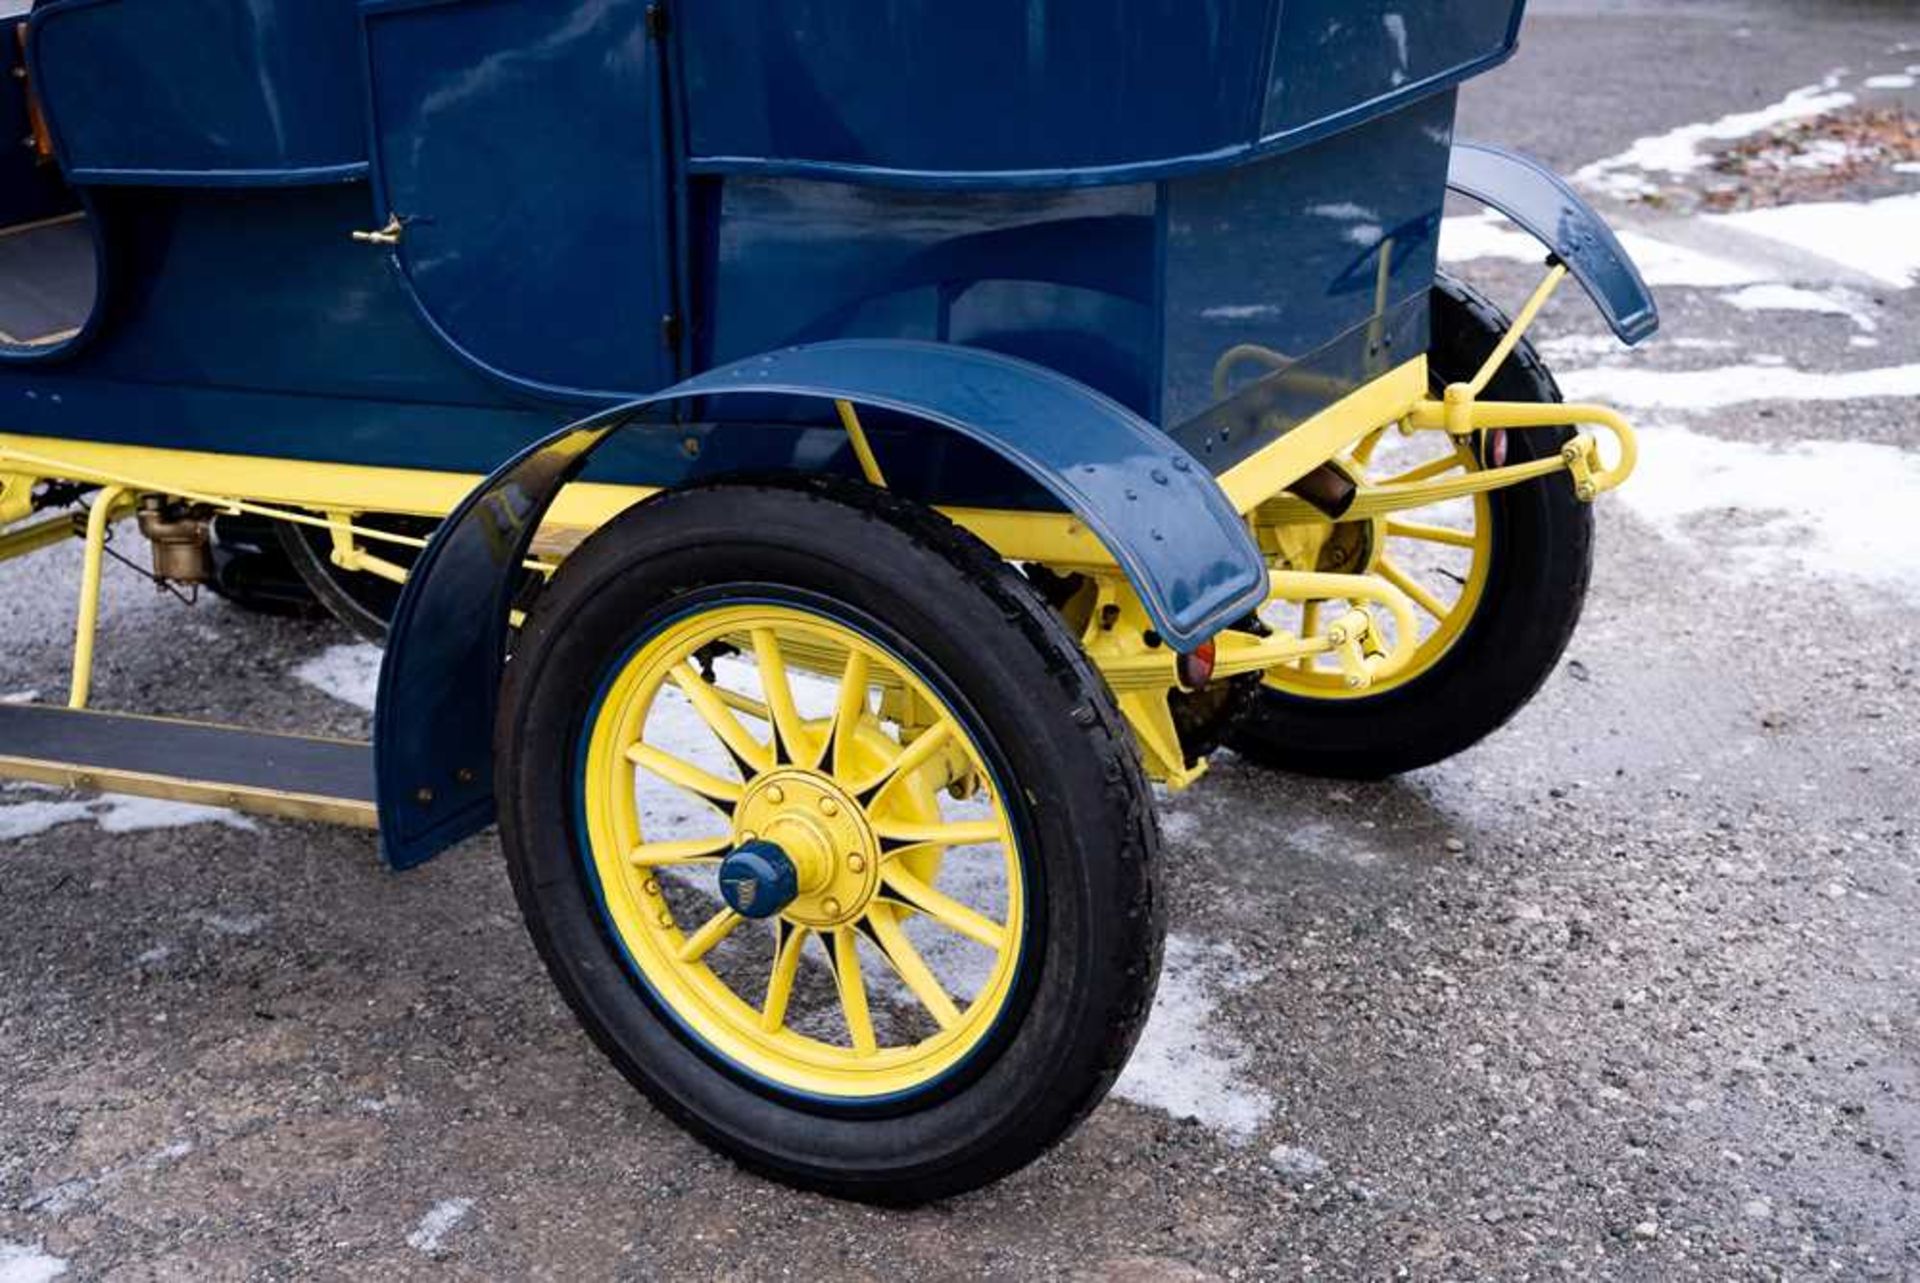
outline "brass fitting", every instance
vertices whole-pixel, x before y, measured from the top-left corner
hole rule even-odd
[[[137,515],[139,529],[151,542],[153,570],[156,579],[178,583],[193,584],[206,583],[211,577],[209,525],[212,513],[203,505],[169,503],[159,495],[145,495],[140,499]]]

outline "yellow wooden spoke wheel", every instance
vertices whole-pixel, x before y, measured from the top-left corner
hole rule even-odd
[[[1581,611],[1591,564],[1592,515],[1565,477],[1551,476],[1413,511],[1319,527],[1263,532],[1289,567],[1374,575],[1401,590],[1414,604],[1420,637],[1410,665],[1360,692],[1347,687],[1332,662],[1316,658],[1269,671],[1236,708],[1226,742],[1255,762],[1299,773],[1369,779],[1432,764],[1458,753],[1504,723],[1527,702],[1555,667]],[[1481,468],[1484,451],[1516,464],[1556,454],[1569,429],[1530,429],[1459,443],[1437,432],[1404,436],[1388,427],[1370,435],[1334,464],[1361,482],[1411,482]],[[1507,322],[1483,297],[1442,275],[1431,294],[1429,367],[1436,388],[1471,376],[1505,333]],[[1557,402],[1560,393],[1537,354],[1523,340],[1496,373],[1485,394],[1502,401]],[[1275,602],[1260,612],[1269,625],[1294,631],[1313,628],[1348,604]]]
[[[1072,636],[1017,571],[934,512],[867,487],[819,479],[782,485],[725,485],[671,493],[635,507],[572,554],[529,609],[502,686],[497,791],[509,871],[532,937],[558,986],[598,1045],[662,1108],[725,1153],[785,1181],[871,1201],[916,1201],[974,1187],[1029,1161],[1072,1126],[1111,1084],[1149,1009],[1163,929],[1151,795],[1112,697]]]
[[[1019,963],[1024,895],[1016,841],[979,749],[949,707],[900,659],[841,622],[788,606],[743,603],[695,611],[648,639],[619,670],[588,724],[583,803],[587,839],[610,919],[635,966],[661,1001],[715,1052],[750,1073],[796,1091],[832,1097],[892,1096],[928,1082],[966,1059],[1004,1008]]]

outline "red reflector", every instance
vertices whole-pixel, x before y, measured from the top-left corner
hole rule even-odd
[[[1203,689],[1212,679],[1216,658],[1216,642],[1208,640],[1190,652],[1179,657],[1177,664],[1177,674],[1182,687],[1189,690]]]

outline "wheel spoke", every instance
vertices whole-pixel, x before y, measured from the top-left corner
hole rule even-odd
[[[635,867],[644,869],[664,867],[714,859],[724,854],[733,844],[728,835],[716,835],[710,837],[642,842],[628,854],[629,863]]]
[[[854,1052],[862,1057],[876,1053],[877,1045],[856,946],[857,934],[851,927],[838,927],[826,940],[844,1015]]]
[[[1302,607],[1301,638],[1311,637],[1318,631],[1322,602],[1316,599],[1305,602]],[[1305,655],[1295,662],[1301,672],[1310,672],[1316,667],[1314,655]]]
[[[856,790],[857,795],[870,800],[875,799],[897,780],[913,774],[929,762],[952,741],[958,728],[950,719],[943,718],[912,741],[873,779]]]
[[[683,663],[672,669],[672,678],[692,704],[696,712],[727,748],[745,767],[757,772],[769,769],[773,764],[771,750],[751,735],[722,700],[714,688],[689,665]]]
[[[1475,533],[1426,523],[1389,518],[1386,527],[1387,535],[1415,539],[1470,549],[1476,546]]]
[[[880,902],[871,906],[866,916],[871,938],[901,980],[928,1011],[943,1030],[959,1023],[961,1014],[951,997],[906,935],[894,906]]]
[[[935,889],[895,860],[884,866],[882,877],[891,898],[908,907],[919,911],[950,929],[997,951],[1004,949],[1006,938],[1004,928],[973,909]]]
[[[1447,607],[1429,590],[1409,575],[1390,559],[1381,556],[1377,564],[1377,570],[1387,580],[1437,620],[1444,620],[1449,612]]]
[[[1414,483],[1434,478],[1464,466],[1464,462],[1457,454],[1439,457],[1394,476],[1373,484],[1379,486],[1389,486]]]
[[[1352,461],[1364,468],[1368,465],[1379,443],[1384,437],[1390,425],[1383,425],[1366,436],[1356,445],[1351,454]]]
[[[744,917],[729,907],[723,909],[712,917],[691,936],[687,937],[683,943],[678,956],[681,962],[689,963],[698,962],[745,921]]]
[[[832,749],[831,773],[844,780],[850,774],[853,757],[852,751],[859,724],[867,711],[869,664],[866,654],[857,648],[850,648],[842,675],[830,738]]]
[[[813,744],[797,707],[791,688],[787,667],[775,632],[770,628],[755,628],[751,634],[771,723],[788,761],[810,769],[817,765],[821,748]]]
[[[872,823],[876,834],[889,842],[902,845],[961,846],[999,842],[1002,836],[1001,824],[995,820],[923,823],[872,816]]]
[[[782,920],[777,921],[776,947],[769,977],[766,996],[761,1015],[761,1028],[768,1033],[776,1032],[783,1027],[809,928]]]
[[[636,765],[683,789],[693,793],[729,813],[742,797],[743,788],[741,784],[723,779],[691,763],[643,742],[632,745],[626,751],[627,758]]]

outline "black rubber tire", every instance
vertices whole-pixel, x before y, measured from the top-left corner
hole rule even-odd
[[[1329,778],[1376,779],[1437,763],[1459,753],[1503,725],[1532,698],[1559,661],[1581,614],[1590,578],[1593,534],[1592,505],[1579,501],[1565,475],[1553,475],[1490,493],[1493,544],[1485,596],[1457,642],[1429,671],[1376,696],[1345,700],[1297,697],[1263,685],[1251,696],[1229,732],[1228,743],[1241,755],[1264,766]],[[1432,294],[1432,336],[1429,359],[1435,386],[1471,377],[1508,327],[1508,320],[1486,298],[1462,283],[1441,275]],[[1552,375],[1524,339],[1495,375],[1484,394],[1488,399],[1535,402],[1562,401]],[[1507,462],[1515,463],[1554,455],[1572,434],[1569,427],[1508,432]]]
[[[282,522],[276,524],[283,556],[321,606],[363,640],[384,646],[391,617],[403,586],[373,574],[345,571],[331,563],[331,534],[317,527]],[[398,517],[370,519],[379,528],[422,537],[430,535],[437,523],[424,519]],[[417,552],[403,545],[380,544],[370,550],[401,565],[410,565]]]
[[[571,555],[532,607],[503,686],[496,750],[500,827],[511,879],[535,946],[582,1024],[619,1069],[664,1112],[741,1165],[791,1185],[878,1204],[912,1204],[964,1192],[1001,1177],[1040,1155],[1101,1101],[1133,1048],[1156,986],[1164,932],[1157,820],[1130,736],[1100,677],[1042,600],[1008,564],[937,513],[864,486],[822,477],[731,483],[668,492],[630,509]],[[1023,973],[997,1034],[950,1080],[899,1103],[834,1106],[749,1080],[684,1034],[629,971],[596,903],[573,821],[576,747],[591,703],[611,666],[662,620],[686,610],[693,594],[797,600],[855,622],[908,661],[951,702],[1005,780],[1030,894]]]

